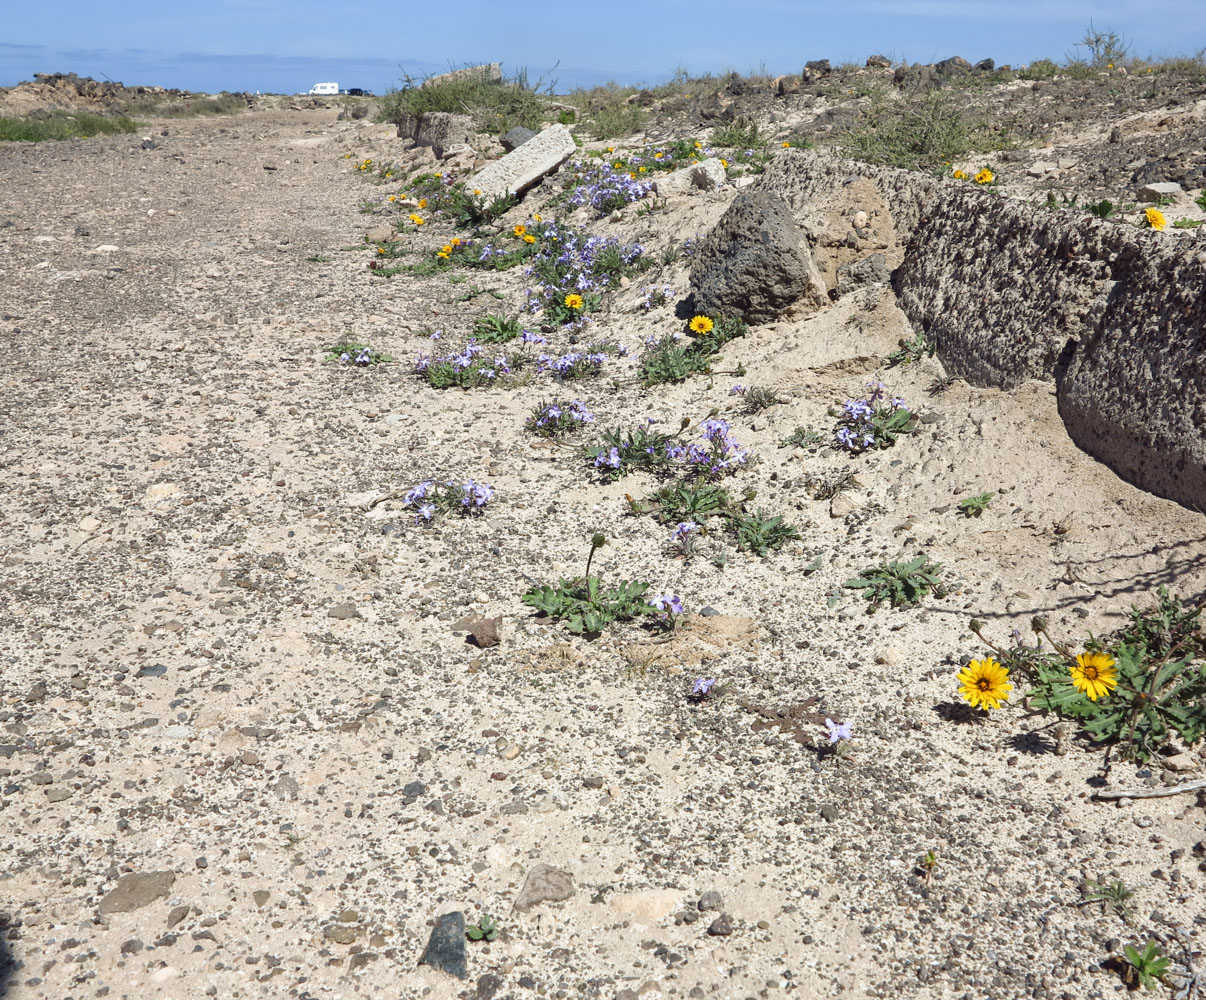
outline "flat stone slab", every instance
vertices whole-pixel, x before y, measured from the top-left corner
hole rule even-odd
[[[539,863],[530,870],[520,893],[513,906],[514,910],[522,913],[527,912],[542,902],[558,902],[571,898],[575,891],[572,875],[568,872],[545,863]]]
[[[118,879],[116,886],[101,899],[98,909],[101,914],[129,912],[143,908],[158,899],[168,895],[177,876],[171,870],[128,874]]]
[[[555,170],[577,150],[569,129],[559,123],[548,127],[506,155],[483,168],[465,187],[482,191],[482,199],[488,202],[503,195],[519,195],[536,184],[545,176]]]
[[[1173,182],[1155,182],[1146,184],[1139,188],[1136,196],[1142,201],[1156,201],[1163,197],[1175,197],[1183,192],[1180,184]]]
[[[501,64],[497,62],[464,68],[433,76],[422,82],[421,87],[429,87],[466,80],[472,80],[481,79],[489,83],[498,84],[502,82]]]

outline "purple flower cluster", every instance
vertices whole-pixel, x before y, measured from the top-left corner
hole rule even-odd
[[[835,444],[848,452],[856,454],[877,446],[880,442],[886,428],[905,423],[910,414],[905,401],[898,397],[888,397],[885,385],[881,382],[867,383],[867,392],[864,398],[847,400],[838,411],[830,411],[839,418],[834,433]]]
[[[557,357],[542,353],[537,359],[540,371],[549,373],[555,378],[562,380],[590,377],[599,373],[607,359],[607,354],[599,351],[589,351],[585,352],[571,351]]]
[[[693,684],[691,694],[696,697],[702,698],[707,696],[716,682],[714,678],[697,678]]]
[[[591,296],[599,296],[618,280],[622,273],[636,263],[646,252],[640,243],[624,244],[616,237],[586,236],[570,228],[547,222],[539,251],[531,257],[524,274],[533,280],[533,286],[526,290],[525,310],[534,313],[544,309],[547,318],[565,324],[582,321],[581,310],[566,309],[564,301],[567,294],[577,294],[585,300],[589,312]]]
[[[848,741],[852,739],[852,732],[850,722],[840,723],[836,723],[827,717],[824,721],[828,732],[830,745],[843,740]]]
[[[353,357],[347,350],[341,354],[339,359],[341,364],[353,364],[359,366],[365,366],[370,365],[372,360],[370,352],[368,348],[363,348]]]
[[[643,290],[644,298],[640,304],[641,308],[647,311],[665,304],[674,294],[672,285],[666,284],[659,289],[656,285],[646,286]]]
[[[554,436],[559,433],[574,431],[588,423],[593,423],[595,419],[593,414],[589,412],[581,401],[574,400],[540,404],[534,412],[528,422],[529,429],[548,436]]]
[[[427,376],[432,385],[439,383],[442,388],[443,383],[465,385],[492,381],[498,374],[511,374],[515,357],[497,356],[492,360],[482,356],[484,348],[471,338],[462,351],[442,356],[434,356],[421,353],[416,359],[414,372]]]
[[[711,478],[734,471],[737,466],[745,464],[748,452],[741,448],[733,437],[730,425],[724,419],[708,419],[702,425],[703,444],[695,443],[688,445],[673,445],[667,448],[668,457],[682,460],[706,477]]]
[[[600,162],[588,164],[578,162],[571,166],[576,183],[569,195],[568,203],[573,209],[587,204],[601,215],[644,198],[652,189],[652,183],[633,179],[628,171],[615,169],[610,163]]]
[[[402,506],[415,509],[415,524],[430,522],[437,513],[458,510],[463,514],[478,514],[495,495],[494,489],[487,484],[468,479],[462,484],[449,479],[438,483],[432,480],[425,480],[413,487],[404,495]]]
[[[651,599],[647,604],[666,616],[684,613],[684,608],[680,595],[662,595]]]

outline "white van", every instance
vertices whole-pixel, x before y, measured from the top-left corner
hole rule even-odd
[[[307,92],[311,96],[337,96],[339,92],[339,87],[337,82],[321,82],[316,84]]]

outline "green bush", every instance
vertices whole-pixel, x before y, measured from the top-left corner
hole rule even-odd
[[[538,130],[548,114],[547,103],[538,92],[547,93],[552,89],[529,84],[526,71],[521,69],[513,76],[496,83],[485,70],[425,87],[409,76],[405,77],[402,87],[386,94],[382,101],[381,121],[398,124],[405,115],[417,116],[427,112],[445,112],[470,115],[478,131],[500,135],[516,125]]]
[[[46,140],[63,140],[71,138],[85,138],[100,134],[126,134],[136,132],[139,124],[126,116],[105,117],[88,113],[69,114],[56,112],[51,114],[22,117],[0,117],[0,141],[15,141],[36,142]]]

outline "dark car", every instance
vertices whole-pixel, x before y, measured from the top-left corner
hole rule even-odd
[[[360,88],[349,88],[345,93],[349,96],[373,96],[371,91]]]

